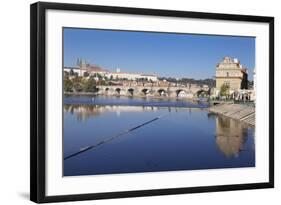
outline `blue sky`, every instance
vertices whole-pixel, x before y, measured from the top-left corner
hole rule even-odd
[[[75,66],[78,57],[85,59],[90,63],[115,71],[117,67],[122,71],[129,72],[155,73],[159,76],[172,77],[182,77],[198,79],[212,78],[215,74],[215,67],[217,63],[221,61],[224,56],[228,56],[239,59],[243,66],[248,67],[249,79],[252,79],[252,75],[255,64],[255,38],[251,37],[240,37],[207,35],[178,34],[147,32],[120,31],[87,29],[78,29],[64,28],[64,66]]]

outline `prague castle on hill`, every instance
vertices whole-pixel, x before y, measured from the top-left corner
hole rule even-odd
[[[113,72],[95,65],[92,65],[81,59],[77,59],[77,66],[75,67],[64,67],[64,73],[66,74],[72,72],[82,77],[88,76],[92,76],[97,73],[101,75],[102,77],[106,77],[109,79],[115,79],[113,80],[122,79],[134,80],[143,79],[147,79],[148,81],[152,81],[154,82],[159,80],[155,74],[151,74],[135,73],[123,72],[118,68],[117,67],[116,72]]]

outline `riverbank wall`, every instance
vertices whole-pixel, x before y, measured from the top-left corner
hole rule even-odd
[[[229,117],[233,119],[239,120],[246,123],[252,125],[250,126],[255,126],[255,108],[256,107],[243,104],[224,103],[222,103],[213,106],[209,108],[209,111],[214,113]]]

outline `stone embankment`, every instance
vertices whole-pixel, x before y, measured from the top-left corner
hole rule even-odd
[[[226,103],[222,103],[213,106],[209,108],[209,111],[215,113],[223,115],[229,117],[233,119],[239,120],[243,122],[247,123],[253,126],[255,126],[255,108],[256,107],[242,104],[234,104]]]

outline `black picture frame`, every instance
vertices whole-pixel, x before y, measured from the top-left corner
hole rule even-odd
[[[116,198],[148,196],[192,193],[237,190],[269,188],[274,188],[274,18],[262,16],[236,15],[212,13],[192,12],[182,11],[149,9],[88,5],[75,4],[55,3],[39,2],[31,5],[30,10],[30,103],[30,199],[35,202],[39,203],[84,200],[90,200]],[[46,110],[46,103],[45,92],[46,88],[45,79],[46,68],[45,49],[46,49],[45,42],[46,33],[45,29],[46,23],[46,12],[48,9],[74,11],[98,12],[157,16],[164,17],[179,17],[184,18],[207,19],[236,21],[257,22],[267,23],[269,27],[269,106],[269,181],[261,183],[237,184],[214,186],[175,188],[163,189],[114,192],[81,194],[53,196],[46,196],[46,168],[45,164],[46,138],[45,134],[46,132],[45,122]]]

